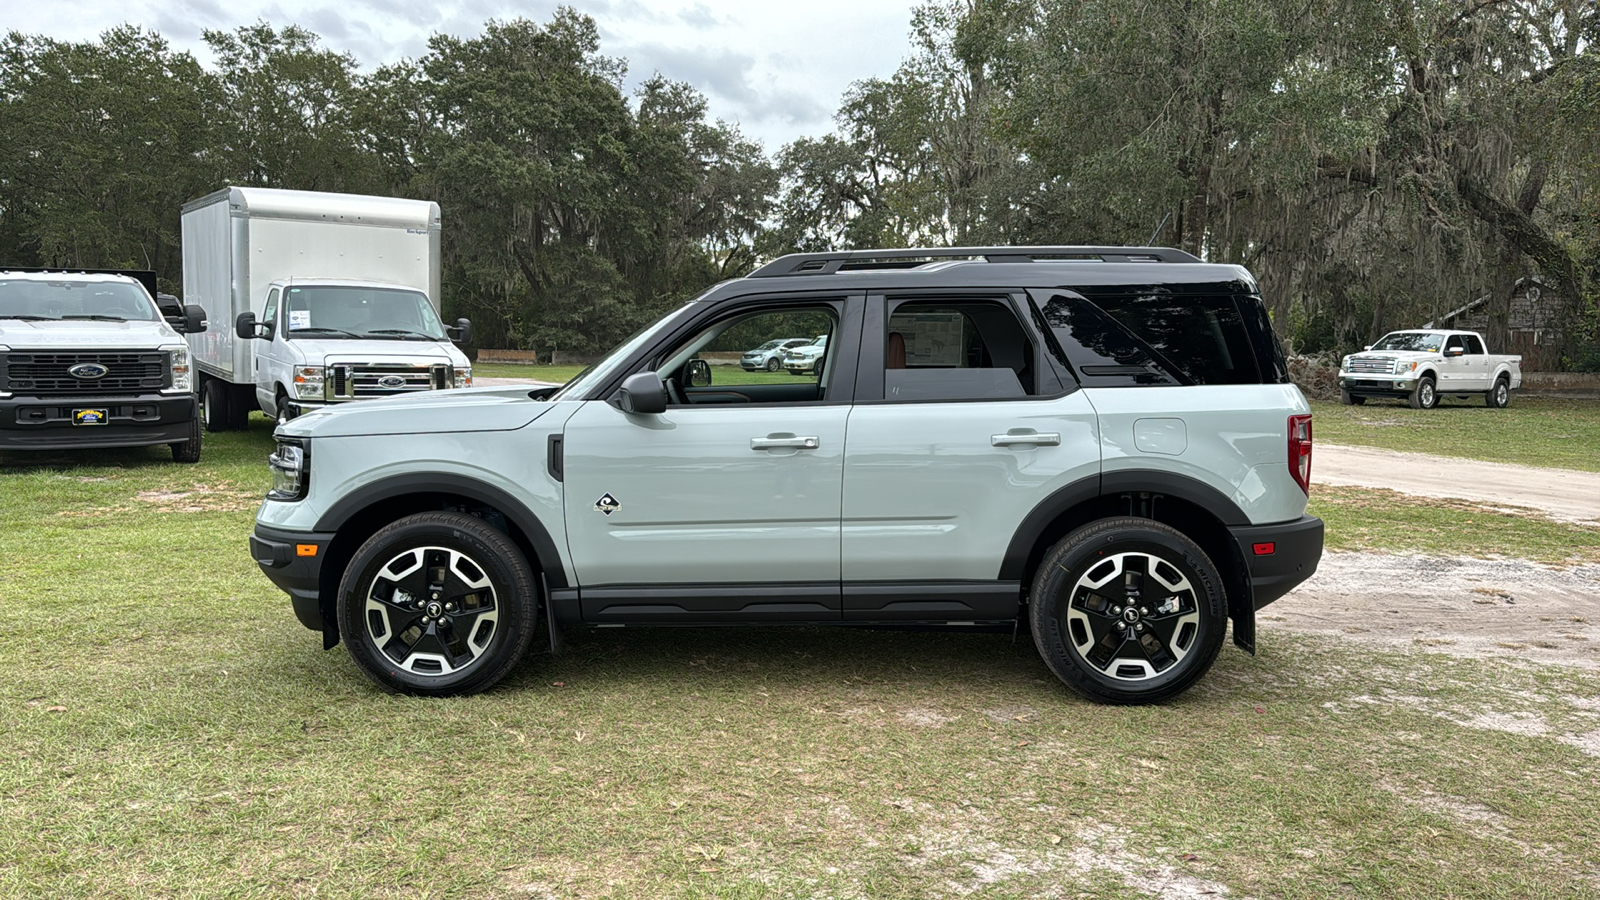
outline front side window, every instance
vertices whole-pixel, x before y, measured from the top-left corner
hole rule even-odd
[[[821,399],[821,386],[828,377],[829,339],[837,327],[837,312],[830,307],[794,307],[733,315],[715,322],[662,356],[658,369],[669,388],[669,396],[675,405],[708,403],[781,402]],[[796,334],[811,335],[795,339]]]
[[[296,339],[317,338],[356,338],[442,341],[447,339],[442,324],[425,294],[414,290],[344,286],[291,287],[284,292],[284,321],[286,334]]]
[[[279,288],[272,288],[269,292],[261,321],[269,325],[275,326],[280,295]]]
[[[158,319],[158,310],[142,289],[134,284],[112,281],[50,281],[27,279],[0,279],[0,319],[49,320],[97,320],[151,321]]]

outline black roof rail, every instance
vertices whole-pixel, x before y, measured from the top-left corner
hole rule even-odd
[[[889,269],[911,268],[942,260],[980,260],[992,263],[1009,263],[1047,261],[1078,261],[1200,263],[1200,259],[1182,250],[1158,247],[1064,246],[1003,246],[995,247],[921,248],[881,249],[792,254],[781,257],[751,272],[749,278],[834,274],[842,270]]]
[[[36,274],[50,274],[54,273],[69,274],[119,275],[131,277],[142,284],[153,299],[158,292],[156,272],[148,270],[71,267],[34,267],[0,265],[0,273],[9,272]]]

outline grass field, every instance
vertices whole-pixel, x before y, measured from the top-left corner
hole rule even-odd
[[[1518,464],[1600,471],[1600,401],[1526,398],[1514,394],[1511,407],[1499,410],[1487,408],[1482,403],[1448,400],[1434,410],[1412,410],[1402,403],[1370,401],[1364,406],[1345,407],[1335,403],[1313,403],[1315,439],[1331,443],[1354,444]]]
[[[1467,897],[1599,897],[1600,676],[1586,671],[1370,649],[1291,635],[1263,622],[1258,658],[1227,648],[1199,687],[1166,706],[1124,709],[1082,703],[1050,678],[1025,636],[730,629],[576,631],[562,657],[533,656],[491,694],[445,701],[386,696],[293,619],[286,599],[261,576],[244,547],[256,501],[265,488],[270,425],[258,416],[247,434],[209,435],[202,464],[176,467],[164,450],[104,451],[55,467],[0,453],[0,723],[0,896],[9,897],[1091,897]],[[1392,498],[1319,490],[1315,503],[1340,541],[1374,504],[1407,514]],[[1495,550],[1557,557],[1564,544],[1511,515]]]

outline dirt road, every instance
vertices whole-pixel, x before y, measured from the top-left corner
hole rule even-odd
[[[1316,575],[1289,595],[1259,612],[1260,629],[1269,639],[1272,628],[1335,635],[1357,641],[1416,647],[1465,656],[1502,656],[1600,668],[1600,566],[1549,567],[1520,560],[1406,556],[1371,553],[1325,553]],[[1415,495],[1458,498],[1496,505],[1538,509],[1554,519],[1596,526],[1595,539],[1600,544],[1600,474],[1519,466],[1358,447],[1318,444],[1313,463],[1313,483],[1387,488]]]
[[[1490,504],[1534,508],[1555,519],[1600,526],[1600,474],[1564,469],[1540,468],[1362,447],[1318,443],[1314,450],[1312,479],[1314,483],[1386,488],[1414,495],[1466,499]]]

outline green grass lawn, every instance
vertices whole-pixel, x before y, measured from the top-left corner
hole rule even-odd
[[[258,571],[245,545],[256,500],[265,489],[271,426],[257,415],[249,433],[209,435],[200,465],[175,466],[164,450],[103,451],[45,467],[20,454],[0,454],[0,756],[0,897],[684,897],[1197,897],[1204,889],[1262,898],[1599,896],[1600,796],[1600,675],[1580,670],[1396,652],[1290,635],[1263,623],[1258,658],[1227,648],[1199,687],[1166,706],[1109,709],[1078,700],[1052,679],[1025,637],[788,629],[575,630],[562,657],[532,656],[491,694],[445,701],[386,696],[294,620],[287,601]],[[1541,541],[1506,532],[1503,552],[1543,554]],[[1366,499],[1318,492],[1317,502],[1359,506]]]
[[[1498,410],[1465,401],[1446,400],[1434,410],[1412,410],[1402,402],[1368,401],[1367,405],[1346,407],[1335,403],[1313,402],[1315,439],[1329,443],[1354,444],[1518,464],[1600,471],[1600,401],[1527,398],[1514,395],[1511,407]]]

